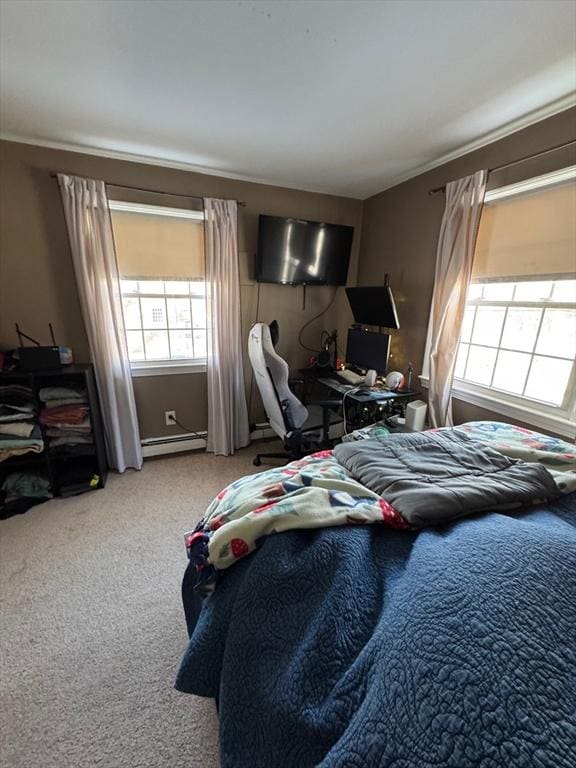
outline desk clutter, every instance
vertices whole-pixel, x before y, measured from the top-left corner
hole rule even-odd
[[[38,372],[12,371],[0,374],[0,518],[5,518],[22,512],[55,496],[70,496],[103,487],[106,481],[107,467],[102,422],[92,366],[74,366],[62,371],[48,371]]]

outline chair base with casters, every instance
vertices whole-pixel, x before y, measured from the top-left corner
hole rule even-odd
[[[341,400],[327,400],[308,403],[309,417],[301,427],[286,434],[283,439],[285,451],[281,452],[268,452],[258,453],[253,461],[254,466],[261,466],[263,459],[280,459],[286,462],[298,459],[315,452],[333,447],[334,441],[329,438],[330,427],[343,421],[332,410],[341,406]]]

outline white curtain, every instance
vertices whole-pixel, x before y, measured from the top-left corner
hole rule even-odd
[[[205,236],[208,327],[207,375],[208,393],[208,425],[207,450],[222,455],[230,455],[238,448],[245,446],[249,443],[249,430],[243,371],[240,305],[239,263],[237,229],[237,202],[229,200],[204,199],[205,215]]]
[[[130,467],[140,469],[142,465],[142,455],[134,395],[124,327],[119,277],[106,189],[104,182],[59,174],[58,178],[64,209],[82,312],[88,336],[101,404],[109,464],[121,472]]]
[[[446,201],[437,250],[434,291],[432,301],[428,335],[430,359],[429,407],[433,427],[453,426],[451,393],[459,340],[464,315],[466,298],[472,272],[474,252],[486,188],[487,171],[482,170],[468,177],[446,184]]]

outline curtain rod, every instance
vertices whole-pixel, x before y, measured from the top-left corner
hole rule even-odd
[[[516,160],[488,169],[488,173],[490,173],[514,166],[521,163],[544,155],[549,153],[569,146],[576,143],[576,140],[571,140],[566,142]],[[447,186],[445,185],[428,190],[428,195],[434,195],[445,192]]]
[[[202,199],[195,195],[188,195],[180,193],[175,193],[152,189],[138,187],[110,182],[104,182],[106,186],[111,186],[134,191],[157,194],[169,195],[178,197]],[[247,203],[243,201],[236,201],[239,207],[246,207]],[[50,178],[58,178],[58,173],[54,172],[50,172]]]

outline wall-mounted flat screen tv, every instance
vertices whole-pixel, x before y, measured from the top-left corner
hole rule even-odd
[[[346,285],[354,227],[288,218],[284,218],[260,215],[259,221],[258,247],[256,262],[256,278],[258,282],[287,284],[292,285]]]

